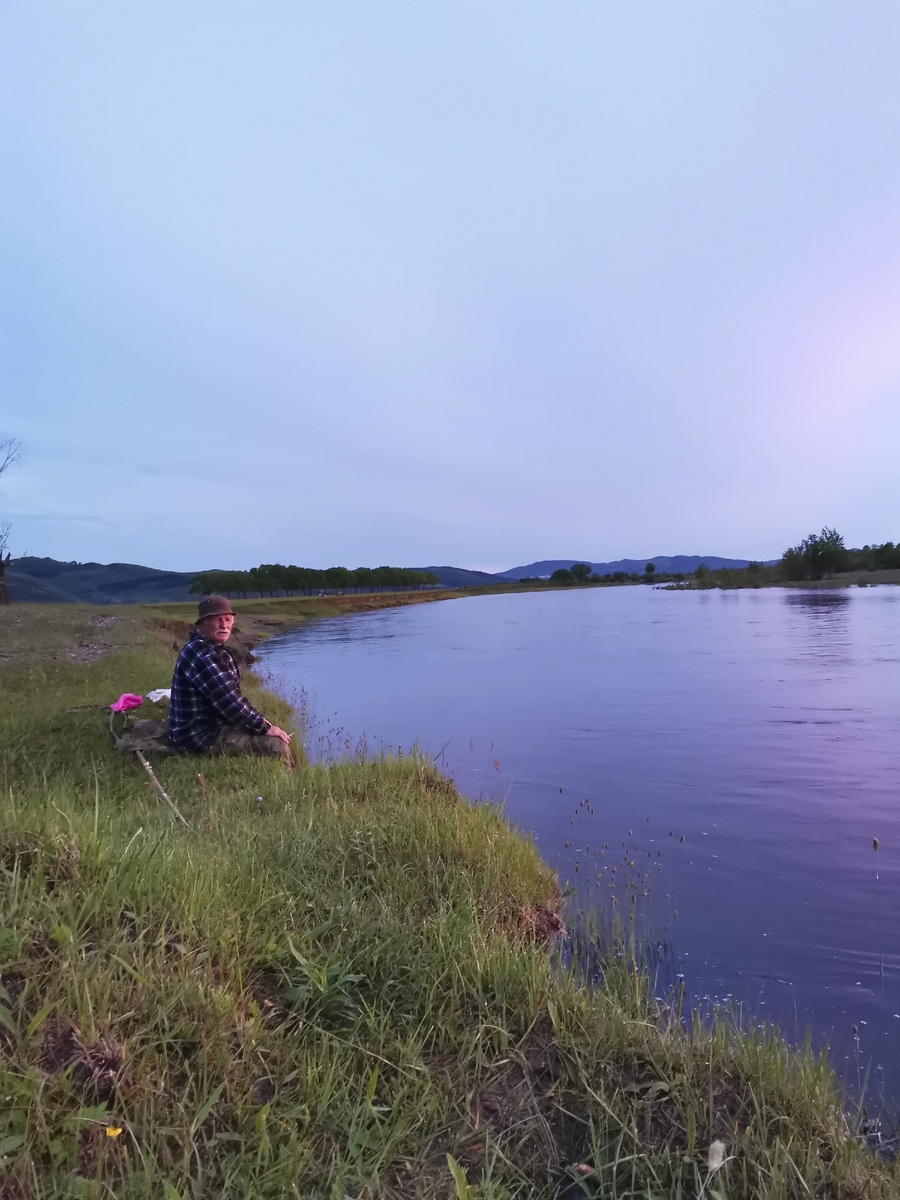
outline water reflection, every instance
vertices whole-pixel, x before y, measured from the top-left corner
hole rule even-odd
[[[851,623],[852,601],[847,588],[840,591],[810,590],[785,591],[783,595],[785,607],[793,621],[793,628],[804,640],[797,648],[804,656],[830,666],[849,663],[851,654]]]
[[[832,591],[817,589],[808,590],[784,590],[782,594],[787,607],[817,613],[832,609],[849,611],[851,607],[851,597],[847,589],[836,590]]]

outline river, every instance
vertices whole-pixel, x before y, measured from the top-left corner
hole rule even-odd
[[[635,899],[644,934],[659,950],[658,992],[683,981],[695,1010],[724,1003],[745,1023],[775,1021],[796,1041],[809,1030],[853,1091],[895,1109],[900,1091],[900,591],[895,588],[673,592],[641,586],[472,597],[316,621],[273,638],[260,649],[261,668],[288,697],[307,694],[313,755],[416,746],[434,756],[466,796],[501,801],[510,820],[528,833],[574,894],[569,907],[617,902],[621,912]]]

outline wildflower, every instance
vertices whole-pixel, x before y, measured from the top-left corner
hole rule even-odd
[[[107,1126],[105,1129],[105,1135],[109,1138],[117,1138],[122,1134],[123,1130],[121,1127]]]
[[[719,1170],[725,1164],[727,1147],[721,1140],[714,1140],[709,1147],[707,1164],[708,1168],[711,1173]]]

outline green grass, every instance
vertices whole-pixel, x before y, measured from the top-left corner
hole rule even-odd
[[[348,761],[287,772],[267,761],[159,759],[157,773],[193,828],[177,828],[132,759],[113,750],[100,706],[125,690],[141,692],[166,683],[172,662],[171,636],[131,610],[120,613],[119,649],[91,662],[70,662],[64,639],[80,630],[30,606],[39,628],[19,629],[20,652],[0,672],[0,1088],[0,1198],[7,1200],[64,1196],[194,1198],[556,1197],[873,1198],[897,1195],[897,1175],[852,1140],[829,1069],[808,1053],[790,1051],[773,1035],[738,1035],[727,1023],[690,1033],[654,1005],[645,977],[628,955],[610,956],[603,987],[591,994],[553,966],[546,947],[534,941],[535,917],[558,904],[557,883],[531,846],[494,809],[464,804],[430,764],[416,757]],[[723,1140],[730,1160],[714,1175],[706,1168],[709,1145]],[[280,725],[290,721],[285,705],[255,694]],[[35,656],[43,637],[57,658]]]
[[[406,606],[454,598],[462,594],[458,590],[440,589],[391,592],[369,592],[312,596],[292,596],[232,598],[232,603],[238,615],[238,624],[243,623],[250,632],[261,632],[289,622],[297,623],[306,619],[376,610],[381,608]],[[196,600],[183,603],[169,602],[143,606],[146,611],[164,618],[175,618],[189,623],[196,619]]]

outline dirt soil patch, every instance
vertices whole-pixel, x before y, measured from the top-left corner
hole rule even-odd
[[[0,606],[0,669],[21,667],[37,661],[85,664],[93,662],[111,652],[146,644],[146,633],[140,627],[140,619],[129,613],[114,613],[84,605],[23,603]]]
[[[39,1060],[41,1068],[49,1074],[60,1074],[70,1069],[73,1082],[86,1097],[105,1103],[111,1102],[117,1090],[125,1060],[125,1049],[116,1039],[103,1035],[89,1043],[83,1039],[77,1027],[70,1022],[59,1021],[49,1027],[44,1037]]]

